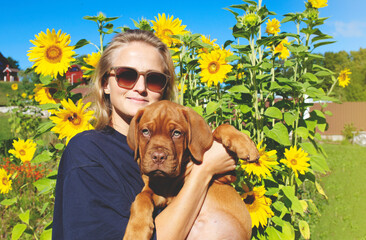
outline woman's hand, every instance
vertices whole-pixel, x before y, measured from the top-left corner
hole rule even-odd
[[[194,172],[197,171],[201,172],[202,171],[208,176],[212,177],[217,174],[222,174],[235,170],[236,165],[236,161],[234,159],[229,153],[225,147],[220,143],[214,141],[213,144],[209,150],[205,152],[203,159],[203,161],[201,165],[194,164],[192,171]]]

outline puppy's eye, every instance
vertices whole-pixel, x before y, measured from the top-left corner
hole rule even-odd
[[[172,134],[172,138],[173,137],[177,138],[181,136],[183,134],[178,130],[174,130]]]
[[[147,137],[150,136],[150,131],[147,129],[142,129],[141,131],[143,136]]]

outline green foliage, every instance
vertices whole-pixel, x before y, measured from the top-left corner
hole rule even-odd
[[[355,136],[359,133],[357,133],[357,129],[354,125],[353,123],[349,123],[344,125],[344,129],[342,131],[342,135],[343,135],[345,140],[352,143],[354,136]]]

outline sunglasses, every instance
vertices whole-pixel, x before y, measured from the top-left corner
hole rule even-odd
[[[122,88],[128,89],[132,89],[138,81],[140,75],[143,75],[145,80],[145,85],[150,91],[157,92],[162,92],[166,86],[169,78],[169,76],[163,73],[159,72],[151,71],[141,72],[133,68],[129,67],[112,67],[111,69],[115,73],[109,73],[108,76],[115,76],[118,86]]]

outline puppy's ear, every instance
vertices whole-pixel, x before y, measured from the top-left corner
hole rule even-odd
[[[184,107],[183,114],[187,120],[189,124],[188,131],[188,148],[197,162],[202,162],[204,153],[212,146],[213,140],[212,132],[210,128],[204,119],[197,113],[193,110],[187,107]]]
[[[144,112],[143,108],[136,113],[136,114],[132,119],[130,123],[130,124],[127,136],[127,142],[129,146],[134,152],[134,157],[136,161],[138,157],[139,144],[138,129],[138,125],[141,118]]]

